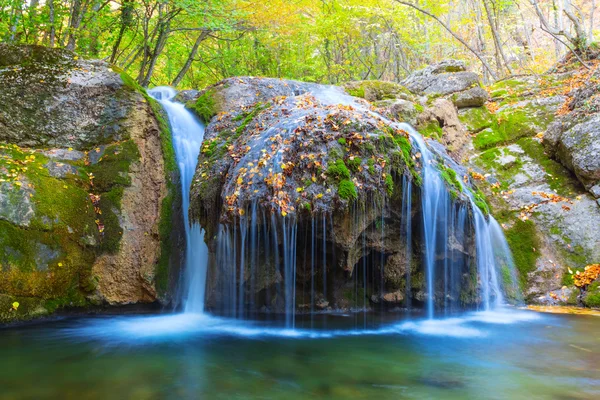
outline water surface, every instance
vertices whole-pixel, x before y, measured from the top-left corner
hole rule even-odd
[[[600,317],[554,315],[512,310],[504,312],[481,312],[431,322],[412,315],[409,321],[403,313],[321,315],[311,320],[299,315],[295,330],[282,328],[275,322],[236,321],[197,314],[72,318],[0,330],[0,399],[297,399],[315,398],[320,399],[588,399],[600,397]]]

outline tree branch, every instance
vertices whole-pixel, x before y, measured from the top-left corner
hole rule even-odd
[[[497,81],[497,77],[487,62],[483,59],[481,55],[470,46],[459,36],[445,23],[436,16],[428,11],[421,8],[414,4],[404,1],[398,0],[394,0],[398,3],[412,8],[426,15],[435,20],[445,28],[449,33],[472,53],[478,58],[484,67],[490,74],[493,79]]]

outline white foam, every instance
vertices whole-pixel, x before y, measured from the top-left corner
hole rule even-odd
[[[161,342],[185,340],[201,337],[233,336],[249,338],[274,337],[296,339],[319,339],[348,336],[401,335],[418,335],[457,338],[478,338],[487,336],[491,333],[484,325],[510,324],[527,322],[542,318],[538,313],[500,309],[495,311],[478,312],[470,313],[458,318],[412,320],[380,327],[376,329],[349,329],[327,330],[293,329],[265,325],[260,322],[239,320],[216,317],[200,313],[189,313],[153,316],[122,316],[78,321],[78,326],[62,330],[59,335],[84,340],[95,340],[113,343],[124,343],[135,344],[149,342]]]

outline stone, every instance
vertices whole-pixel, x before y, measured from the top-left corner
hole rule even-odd
[[[405,122],[414,125],[417,123],[417,116],[418,112],[416,108],[414,103],[410,101],[400,99],[395,101],[387,107],[387,115],[392,117],[401,122]]]
[[[27,180],[22,179],[18,181],[0,183],[0,220],[4,220],[21,227],[28,227],[34,217],[35,213],[31,198],[35,192],[28,184]]]
[[[438,139],[455,159],[460,159],[469,141],[469,136],[466,130],[460,121],[456,108],[450,100],[444,99],[436,99],[430,106],[426,107],[422,113],[418,115],[416,128],[425,136],[435,136],[435,131],[429,132],[431,125],[437,128],[443,133]]]
[[[400,291],[396,291],[391,293],[385,293],[382,298],[384,302],[388,303],[392,303],[396,304],[397,303],[401,303],[404,299],[404,294]]]
[[[574,172],[581,182],[586,186],[590,183],[594,183],[600,180],[600,114],[596,114],[587,120],[574,126],[568,130],[559,133],[548,146],[552,146],[552,153],[561,163]]]
[[[78,174],[77,168],[69,164],[57,162],[50,160],[44,166],[49,172],[50,176],[57,178],[64,178],[69,175],[74,175]]]
[[[402,82],[402,85],[406,87],[412,92],[418,94],[446,96],[450,94],[467,90],[479,84],[479,78],[477,74],[472,72],[467,72],[464,63],[458,62],[454,60],[449,60],[433,65],[427,67],[413,73]]]
[[[45,150],[40,153],[50,158],[55,160],[72,161],[77,161],[81,160],[85,158],[85,153],[81,151],[65,149],[52,149],[48,150]]]
[[[489,95],[487,91],[481,87],[477,86],[467,90],[453,94],[451,99],[457,108],[481,107],[488,101]]]

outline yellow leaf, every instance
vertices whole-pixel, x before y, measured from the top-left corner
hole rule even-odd
[[[324,194],[320,193],[319,194],[318,193],[316,197],[320,199],[321,197],[322,199],[323,195]]]
[[[284,217],[288,214],[284,211],[282,211],[281,215]]]

